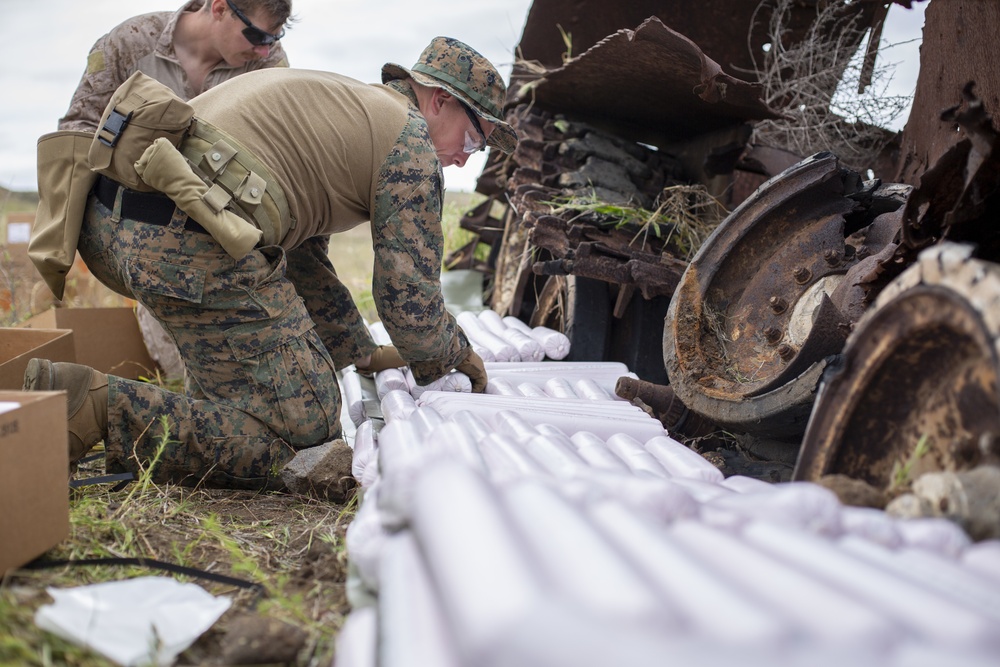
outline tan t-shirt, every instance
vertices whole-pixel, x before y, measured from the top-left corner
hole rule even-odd
[[[223,130],[265,163],[287,197],[294,225],[280,242],[288,250],[307,238],[344,231],[371,219],[377,175],[407,122],[409,102],[405,96],[386,86],[366,84],[331,72],[289,69],[261,71],[247,74],[192,99],[197,117]]]
[[[138,70],[170,87],[181,99],[188,100],[200,91],[191,90],[185,71],[176,57],[173,45],[173,38],[179,17],[185,12],[200,11],[204,0],[192,0],[175,12],[156,12],[133,17],[118,25],[96,42],[88,55],[87,66],[64,117],[59,121],[58,130],[95,131],[113,92],[130,76]],[[277,43],[266,58],[248,62],[240,67],[232,67],[223,62],[215,66],[206,77],[203,86],[206,90],[234,77],[255,70],[289,66],[281,45]]]

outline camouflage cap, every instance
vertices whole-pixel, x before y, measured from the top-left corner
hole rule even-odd
[[[490,134],[487,144],[509,154],[515,149],[518,141],[515,131],[503,118],[502,111],[506,95],[506,85],[494,66],[482,55],[461,41],[447,37],[435,37],[424,50],[415,65],[410,70],[394,63],[386,63],[382,69],[382,83],[398,79],[411,78],[425,86],[441,88],[465,102],[476,114],[494,124],[496,129]]]

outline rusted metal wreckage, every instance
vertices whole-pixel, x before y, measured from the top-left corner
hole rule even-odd
[[[920,470],[963,470],[1000,459],[1000,141],[992,119],[1000,107],[999,47],[992,37],[1000,26],[1000,7],[984,0],[931,1],[927,7],[920,77],[907,129],[889,142],[867,174],[852,169],[831,152],[803,157],[782,146],[751,143],[753,125],[783,114],[761,101],[753,58],[775,39],[767,30],[770,1],[706,0],[696,6],[677,0],[618,3],[536,0],[530,10],[519,48],[506,110],[522,141],[510,159],[492,154],[476,188],[488,198],[462,221],[478,238],[451,258],[452,264],[489,274],[489,304],[495,311],[562,330],[572,339],[571,359],[622,360],[643,379],[620,388],[622,397],[643,399],[675,434],[701,436],[716,427],[767,444],[773,458],[795,464],[794,479],[819,480],[840,473],[886,491],[906,458]],[[610,221],[599,206],[563,206],[570,200],[655,210],[670,187],[693,184],[731,211],[693,257],[676,229]],[[890,3],[885,2],[805,0],[788,4],[783,44],[805,39],[818,10],[830,4],[878,38]],[[485,262],[472,253],[481,242],[490,247]],[[860,29],[843,48],[856,48],[866,32]],[[869,78],[876,48],[869,47],[865,69]]]

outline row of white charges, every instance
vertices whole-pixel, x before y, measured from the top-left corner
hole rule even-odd
[[[625,365],[617,362],[487,362],[483,364],[489,377],[485,394],[542,398],[579,398],[597,401],[620,400],[614,392],[617,379],[624,376],[637,378]],[[375,374],[375,390],[380,401],[390,392],[403,391],[415,399],[427,391],[471,393],[471,382],[465,374],[455,371],[426,386],[418,385],[408,367],[383,370]],[[342,397],[350,417],[356,427],[360,426],[368,417],[360,378],[354,370],[348,369],[341,376]]]
[[[629,403],[425,392],[417,401],[399,390],[382,397],[387,424],[376,434],[370,421],[357,430],[355,471],[368,489],[347,534],[352,610],[339,637],[338,667],[386,665],[708,665],[996,665],[1000,654],[1000,541],[971,544],[959,527],[943,519],[897,520],[878,510],[843,506],[834,494],[813,483],[770,484],[740,476],[725,478],[703,458],[666,435],[651,418],[628,413]]]

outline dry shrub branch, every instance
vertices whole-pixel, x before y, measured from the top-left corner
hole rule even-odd
[[[906,110],[910,97],[886,95],[895,66],[891,64],[875,64],[867,94],[855,94],[862,72],[863,60],[858,49],[868,28],[859,26],[856,13],[846,11],[844,0],[817,3],[817,17],[800,43],[788,45],[789,21],[794,0],[763,0],[754,16],[770,16],[769,33],[773,39],[761,58],[754,56],[756,75],[763,88],[762,95],[765,102],[785,115],[783,119],[761,121],[755,128],[752,142],[760,144],[782,147],[804,156],[823,151],[833,152],[849,167],[863,173],[874,165],[878,155],[893,134],[883,128]],[[838,90],[852,92],[838,95]]]

